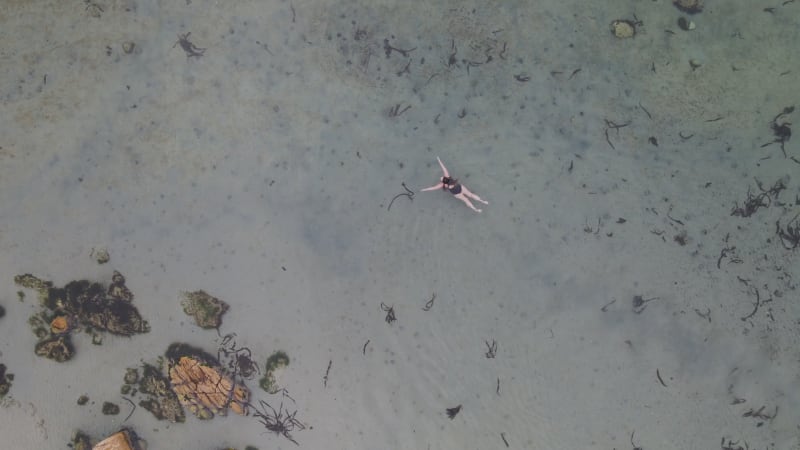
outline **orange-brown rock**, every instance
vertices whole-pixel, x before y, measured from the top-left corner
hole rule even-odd
[[[173,362],[169,369],[169,375],[172,388],[183,405],[201,419],[211,419],[214,414],[225,415],[228,408],[241,415],[247,415],[247,404],[249,400],[249,391],[243,384],[235,383],[231,377],[223,373],[221,367],[216,367],[190,356],[181,356],[177,362]]]
[[[68,317],[61,315],[62,316],[56,316],[51,322],[50,327],[52,334],[62,334],[70,331],[70,321]]]
[[[136,438],[129,433],[128,430],[123,429],[103,440],[94,446],[91,450],[135,450],[139,448],[135,442]]]

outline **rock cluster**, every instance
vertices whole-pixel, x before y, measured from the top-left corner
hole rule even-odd
[[[62,288],[53,287],[52,282],[42,280],[30,274],[19,275],[14,278],[18,285],[37,291],[43,311],[31,317],[29,321],[40,339],[35,348],[35,354],[61,362],[71,359],[74,352],[70,339],[71,332],[82,327],[94,331],[103,331],[119,335],[128,336],[149,331],[149,326],[132,303],[133,295],[125,284],[125,278],[119,272],[114,271],[111,284],[107,288],[102,284],[85,280],[72,281]]]

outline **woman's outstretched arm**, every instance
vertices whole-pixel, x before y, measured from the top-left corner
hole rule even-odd
[[[437,155],[437,160],[443,172],[444,176],[445,177],[449,177],[449,173],[439,157]]]

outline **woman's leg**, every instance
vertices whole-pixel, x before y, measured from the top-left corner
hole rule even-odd
[[[475,207],[471,202],[464,194],[463,192],[458,194],[454,195],[454,197],[462,201],[469,207],[473,210],[480,213],[482,210]]]
[[[488,205],[488,201],[486,201],[482,199],[477,195],[468,190],[465,186],[462,185],[462,190],[464,195],[480,202]]]

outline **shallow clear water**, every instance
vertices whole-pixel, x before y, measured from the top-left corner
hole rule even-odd
[[[785,133],[799,113],[787,109],[797,101],[797,8],[791,2],[768,12],[757,2],[708,0],[699,14],[686,15],[668,1],[556,2],[174,2],[74,1],[6,1],[0,16],[0,269],[1,273],[0,361],[15,378],[0,410],[0,435],[8,448],[64,448],[77,428],[99,439],[124,426],[134,429],[150,449],[295,448],[293,442],[269,432],[251,415],[199,420],[189,414],[182,425],[157,420],[140,406],[134,411],[120,392],[126,368],[157,360],[172,342],[187,342],[215,355],[224,335],[232,333],[261,366],[278,349],[292,358],[279,383],[292,398],[267,394],[251,379],[252,402],[282,403],[305,428],[290,433],[301,448],[386,449],[800,448],[798,248],[790,249],[798,235],[800,149]],[[151,331],[130,337],[105,336],[98,347],[87,332],[73,334],[76,355],[64,364],[37,357],[28,318],[39,310],[35,292],[14,285],[14,275],[30,273],[61,286],[81,278],[108,284],[115,269],[123,274]],[[181,292],[202,289],[231,305],[218,332],[200,329],[181,309]],[[446,191],[420,192],[442,177],[437,155],[463,186],[489,202],[478,215]],[[609,32],[613,20],[630,20],[637,36],[620,40]],[[121,406],[118,416],[100,412],[106,400]],[[96,263],[98,249],[109,251],[109,263]],[[680,16],[695,23],[691,31],[677,26]],[[462,405],[452,420],[445,411]]]

